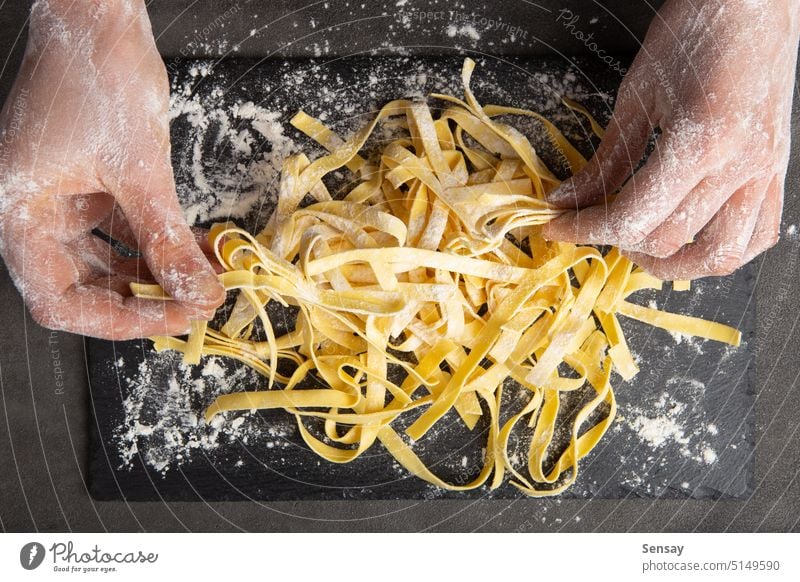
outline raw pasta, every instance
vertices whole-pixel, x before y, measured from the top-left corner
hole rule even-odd
[[[462,72],[465,100],[434,94],[447,104],[435,119],[426,103],[398,99],[385,105],[372,122],[346,141],[317,120],[300,111],[291,123],[329,151],[314,161],[299,153],[284,162],[277,206],[265,229],[256,236],[230,223],[213,225],[209,237],[224,271],[220,281],[238,296],[228,318],[218,330],[198,321],[187,338],[154,337],[156,349],[182,351],[187,363],[198,363],[202,354],[232,357],[260,372],[266,379],[265,390],[220,395],[207,409],[205,419],[235,411],[279,408],[295,416],[301,437],[318,455],[334,463],[349,463],[378,442],[409,472],[450,491],[499,486],[506,478],[528,496],[557,495],[577,479],[579,460],[593,449],[614,419],[616,406],[610,379],[613,369],[628,380],[639,371],[620,327],[619,316],[632,318],[664,329],[738,345],[741,335],[728,326],[637,305],[627,299],[641,289],[660,289],[662,284],[613,249],[604,254],[592,247],[543,240],[540,226],[562,213],[545,202],[545,195],[560,183],[520,132],[496,118],[522,115],[537,118],[574,173],[587,162],[552,123],[531,111],[479,104],[469,88],[474,63],[467,58]],[[415,448],[452,409],[470,430],[488,426],[482,465],[469,483],[449,483],[435,474],[417,455]],[[584,390],[591,396],[571,422],[569,444],[551,460],[562,393]],[[358,154],[377,125],[385,120],[408,130],[406,136],[385,145],[377,158],[367,159]],[[294,330],[277,338],[265,308],[272,301],[299,308]],[[346,196],[333,198],[322,178],[344,166],[356,177]],[[509,441],[516,432],[527,432],[527,460],[515,466],[509,453]],[[132,285],[137,296],[167,299],[159,286]],[[503,397],[507,380],[514,380],[527,395],[523,401]],[[597,134],[603,131],[580,104],[566,104],[588,117]],[[413,421],[401,432],[397,421],[408,414]],[[311,376],[323,381],[325,387],[308,387]]]

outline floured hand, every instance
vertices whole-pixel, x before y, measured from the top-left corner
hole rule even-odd
[[[11,275],[36,321],[47,327],[111,339],[185,333],[192,319],[209,318],[224,299],[224,290],[184,219],[177,200],[170,160],[168,116],[169,91],[165,68],[157,52],[144,4],[141,0],[116,0],[111,2],[50,0],[37,2],[32,9],[29,41],[21,70],[0,118],[4,151],[0,159],[0,249]],[[127,283],[136,280],[156,280],[176,300],[169,303],[131,298]],[[90,233],[95,227],[141,251],[142,259],[120,257],[112,247]]]
[[[643,45],[621,87],[612,119],[603,141],[589,165],[549,196],[552,203],[575,210],[549,224],[549,238],[591,244],[612,244],[620,247],[630,258],[661,279],[679,279],[728,274],[778,242],[785,176],[789,158],[790,118],[800,24],[800,0],[690,2],[686,0],[669,0],[655,17]],[[637,169],[655,127],[660,129],[655,148],[642,166]],[[619,191],[613,201],[605,197]]]

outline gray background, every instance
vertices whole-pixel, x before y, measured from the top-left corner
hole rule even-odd
[[[152,503],[94,502],[85,486],[89,407],[83,338],[44,330],[31,321],[4,268],[0,282],[4,334],[0,334],[0,491],[0,526],[5,531],[414,531],[418,530],[545,531],[792,531],[800,530],[800,443],[798,366],[800,296],[796,293],[800,239],[795,234],[757,260],[758,277],[757,406],[756,493],[746,502],[673,501],[640,499],[610,500],[561,500],[378,502],[211,503]],[[387,3],[331,0],[326,3],[219,1],[191,1],[151,2],[150,11],[159,46],[166,60],[192,57],[243,56],[308,57],[320,46],[327,47],[324,57],[372,50],[391,51],[400,45],[419,52],[433,52],[465,40],[448,37],[441,22],[415,25],[411,33],[397,26],[395,0]],[[504,33],[483,33],[480,43],[467,43],[463,48],[493,53],[578,54],[583,47],[554,20],[564,6],[580,16],[583,27],[596,17],[591,29],[598,44],[609,52],[631,54],[636,50],[658,3],[601,2],[424,2],[409,0],[401,10],[456,10],[475,19],[494,18],[529,31],[514,42],[503,42]],[[23,51],[28,2],[0,2],[0,99],[6,96]],[[787,184],[784,227],[800,223],[800,157],[800,100],[796,96],[793,117],[793,153]],[[54,361],[61,362],[67,385],[61,394],[55,385]]]

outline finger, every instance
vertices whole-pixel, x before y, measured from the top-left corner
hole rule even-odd
[[[198,245],[192,232],[185,221],[173,187],[171,168],[163,166],[144,177],[140,176],[126,185],[118,200],[127,221],[138,242],[138,247],[149,267],[151,273],[173,299],[200,314],[212,313],[224,301],[225,293],[216,274]]]
[[[68,244],[68,248],[89,268],[92,275],[123,275],[133,280],[148,281],[154,280],[145,261],[141,259],[124,257],[120,256],[114,248],[105,241],[92,234],[87,234],[79,239]]]
[[[743,260],[746,263],[773,246],[778,242],[780,233],[780,225],[783,206],[784,190],[784,178],[780,176],[775,176],[770,183],[765,197],[760,208],[754,231]]]
[[[664,260],[639,253],[624,252],[631,260],[655,276],[663,280],[690,279],[707,276],[720,276],[730,274],[744,263],[744,257],[755,228],[766,185],[765,181],[753,181],[737,190],[698,236],[695,242],[684,246],[680,251]]]
[[[133,251],[138,251],[138,242],[135,235],[129,225],[118,205],[117,204],[97,226],[98,229],[110,238],[124,245],[129,249]],[[207,258],[211,258],[215,254],[212,249],[208,240],[208,230],[197,226],[190,227],[198,245]]]
[[[634,173],[646,150],[647,144],[656,124],[650,113],[635,96],[628,94],[620,97],[609,125],[598,149],[585,167],[547,196],[548,201],[558,207],[579,209],[592,204],[617,191],[629,176]]]
[[[629,246],[625,250],[642,253],[659,258],[668,258],[689,242],[710,222],[735,191],[744,186],[744,182],[731,184],[729,180],[718,175],[703,179],[680,203],[672,214],[640,243]],[[726,196],[720,195],[726,192],[730,194]]]
[[[628,181],[614,201],[568,213],[548,224],[547,238],[569,242],[589,244],[611,244],[625,249],[641,242],[673,213],[679,204],[692,189],[697,186],[706,172],[717,170],[714,165],[707,163],[703,140],[697,136],[688,139],[685,128],[680,131],[665,130],[645,164]]]
[[[111,239],[120,243],[133,252],[138,252],[138,242],[123,213],[119,206],[115,204],[106,217],[97,225],[98,229]],[[198,245],[217,274],[224,272],[224,268],[220,265],[208,240],[208,230],[200,227],[191,226],[192,233]],[[135,268],[135,264],[130,264],[120,272],[128,273]],[[149,269],[145,268],[140,272],[147,273],[150,278]]]
[[[88,278],[83,282],[83,286],[100,288],[112,292],[116,293],[123,297],[132,297],[133,295],[130,286],[131,283],[141,283],[145,281],[137,277],[122,275],[97,275]]]
[[[168,301],[148,300],[124,296],[118,292],[127,282],[111,280],[104,285],[81,284],[68,287],[59,296],[53,297],[43,307],[30,311],[37,322],[45,327],[105,339],[119,341],[161,335],[174,336],[188,333],[191,323],[189,314],[180,304]]]
[[[190,323],[189,313],[177,303],[123,297],[117,290],[117,284],[106,287],[86,285],[81,278],[87,269],[81,260],[51,234],[33,230],[20,225],[12,225],[7,232],[15,243],[6,249],[6,264],[31,313],[33,319],[45,327],[109,339],[126,339],[156,335],[177,335],[185,333]]]

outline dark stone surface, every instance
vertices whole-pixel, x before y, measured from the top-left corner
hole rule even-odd
[[[640,292],[631,298],[641,305],[656,300],[662,309],[734,324],[744,335],[743,346],[736,351],[715,342],[675,341],[666,333],[621,317],[630,346],[638,355],[641,371],[630,383],[613,377],[620,418],[582,467],[577,481],[561,498],[623,498],[630,495],[645,497],[742,499],[752,493],[754,433],[753,335],[754,331],[753,268],[749,266],[731,277],[697,282],[690,293]],[[323,462],[305,445],[292,419],[279,410],[242,419],[255,427],[246,442],[237,438],[203,454],[185,454],[180,468],[162,475],[141,461],[151,455],[164,459],[161,438],[139,438],[133,468],[120,467],[121,454],[130,444],[114,437],[124,422],[123,403],[135,386],[142,362],[148,367],[147,382],[167,389],[179,360],[154,353],[149,343],[88,341],[92,406],[98,431],[93,431],[89,488],[96,499],[156,500],[266,500],[348,499],[517,498],[521,493],[508,482],[493,492],[486,487],[467,492],[445,492],[405,473],[378,444],[351,464],[339,465]],[[209,71],[207,61],[184,61],[177,67],[174,87],[190,86],[208,108],[227,110],[233,104],[253,100],[269,111],[281,112],[287,134],[314,158],[322,149],[286,123],[298,108],[326,118],[336,132],[345,136],[370,119],[381,103],[412,93],[452,92],[459,97],[461,56],[419,57],[371,56],[309,62],[306,58],[280,62],[239,59],[222,62]],[[596,94],[614,94],[620,77],[608,76],[606,65],[582,58],[578,66],[543,58],[507,57],[503,60],[480,57],[472,85],[478,101],[529,107],[552,119],[587,156],[593,142],[570,111],[550,96],[554,85],[570,75],[596,95],[574,94],[604,123],[612,106]],[[452,413],[422,445],[432,469],[450,482],[467,482],[479,472],[479,453],[486,440],[486,424],[469,433]],[[187,197],[195,186],[190,171],[196,132],[181,116],[172,123],[173,154],[179,197]],[[201,157],[212,175],[232,176],[242,159],[231,154],[226,139],[219,140],[211,127],[201,142],[221,142]],[[663,446],[648,446],[631,423],[640,417],[663,419],[685,433],[686,444],[668,437]],[[507,120],[528,134],[543,158],[558,159],[541,135],[541,127],[517,117]],[[255,233],[263,227],[275,205],[261,202],[255,215],[238,222]],[[165,412],[160,392],[146,400],[148,409],[161,412],[142,422],[152,427]],[[257,376],[235,383],[237,390],[263,390],[263,378]],[[192,413],[199,418],[211,399],[193,398]],[[705,448],[720,456],[710,465],[701,457]],[[566,448],[568,433],[563,432],[554,449]],[[183,442],[198,430],[189,426],[181,431]],[[514,402],[514,384],[506,387],[508,402]],[[287,434],[277,440],[269,435],[278,427]],[[408,85],[423,70],[425,83]],[[190,70],[207,70],[207,77],[192,77]],[[243,184],[233,190],[246,197],[249,188]],[[275,324],[285,328],[283,315],[275,313]],[[261,158],[256,152],[243,160],[249,164]],[[551,83],[539,81],[533,74],[546,74]],[[563,397],[562,407],[569,411],[571,398]],[[352,104],[360,105],[353,113],[342,112]],[[185,382],[181,388],[189,393],[193,382]],[[191,377],[203,382],[199,368]],[[710,422],[716,435],[704,430]],[[298,92],[294,80],[304,79]],[[525,445],[516,450],[524,458]]]
[[[472,22],[482,37],[476,48],[487,53],[552,55],[556,52],[571,54],[582,50],[581,41],[564,34],[564,24],[578,16],[571,30],[583,30],[610,54],[636,51],[654,12],[664,1],[633,3],[626,0],[608,0],[587,5],[584,0],[498,1],[408,0],[398,7],[398,0],[336,0],[305,2],[294,0],[150,0],[147,4],[159,50],[165,57],[264,56],[276,53],[285,57],[312,57],[316,46],[328,56],[338,56],[376,49],[418,48],[428,54],[467,40],[467,36],[448,36],[448,25]],[[27,17],[30,0],[5,1],[0,9],[0,28],[5,32],[0,42],[3,58],[10,47],[17,43],[16,37]]]
[[[421,531],[798,531],[800,510],[800,429],[797,424],[800,377],[797,362],[797,346],[800,342],[800,298],[795,291],[800,273],[800,238],[784,236],[780,244],[754,262],[758,319],[753,351],[757,360],[754,491],[742,501],[703,501],[688,499],[556,499],[392,501],[227,502],[201,503],[179,502],[98,502],[89,497],[86,485],[90,412],[83,338],[47,331],[33,324],[4,269],[0,283],[4,333],[0,341],[0,477],[0,527],[6,531]],[[213,22],[231,2],[161,2],[150,5],[160,47],[168,59],[178,57],[202,23]],[[607,12],[597,6],[574,8],[584,24],[596,16],[603,27],[609,27],[608,46],[623,53],[633,51],[651,16],[617,1]],[[7,2],[0,7],[0,98],[5,97],[21,56],[27,2]],[[582,46],[551,19],[525,13],[531,2],[502,2],[514,17],[539,31],[550,30],[552,42],[542,55],[578,52]],[[784,227],[800,224],[800,156],[800,100],[796,96],[793,114],[793,153],[787,178]],[[249,20],[255,13],[278,14],[284,3],[241,3],[241,16],[213,32],[215,38],[227,37],[230,46],[250,32]],[[291,44],[294,27],[287,24],[274,24],[263,44],[252,48],[254,55],[263,56],[278,48],[278,56],[307,54],[302,41]],[[349,53],[347,39],[356,35],[379,46],[384,29],[368,29],[361,25],[341,42],[328,41],[333,52]],[[512,50],[497,44],[476,48],[493,54]],[[353,20],[335,0],[330,1],[338,17]],[[439,34],[439,40],[452,48],[455,39]],[[191,56],[209,56],[192,45]],[[497,13],[495,9],[479,8],[475,13]],[[63,390],[57,383],[57,373],[63,377]],[[298,17],[298,28],[308,19]]]

